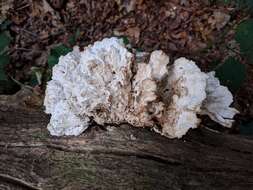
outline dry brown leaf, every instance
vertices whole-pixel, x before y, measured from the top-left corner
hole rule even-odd
[[[5,1],[0,1],[0,24],[5,20],[8,10],[12,8],[13,6],[14,0],[3,0]]]
[[[134,10],[136,6],[136,0],[115,0],[118,5],[120,10],[122,9],[126,9],[127,12],[130,12]]]
[[[219,30],[223,28],[229,21],[230,19],[230,15],[227,14],[220,11],[216,11],[213,13],[213,17],[215,21],[215,27]]]
[[[131,27],[133,28],[128,28],[126,31],[126,35],[133,39],[134,39],[134,40],[137,44],[139,42],[140,32],[140,28],[138,27]]]

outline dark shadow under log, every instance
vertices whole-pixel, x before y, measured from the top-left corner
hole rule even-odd
[[[171,140],[146,129],[136,128],[125,125],[117,127],[108,127],[104,130],[96,126],[91,127],[88,131],[78,137],[63,137],[59,138],[50,136],[46,128],[49,118],[41,110],[22,108],[10,99],[2,98],[0,102],[0,189],[39,189],[52,190],[63,189],[68,190],[91,189],[106,189],[111,190],[115,189],[144,190],[155,189],[160,190],[217,189],[231,190],[244,189],[253,189],[253,140],[235,136],[214,132],[205,128],[201,128],[191,131],[182,139]]]

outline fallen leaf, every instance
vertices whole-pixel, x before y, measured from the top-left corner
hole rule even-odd
[[[125,34],[131,38],[134,39],[135,43],[138,43],[139,42],[140,32],[140,28],[138,27],[131,27],[133,28],[129,28],[127,29]]]
[[[214,11],[213,15],[212,15],[211,19],[208,20],[209,22],[212,26],[212,28],[216,28],[218,30],[222,29],[229,21],[230,19],[230,15],[227,14],[220,11]]]
[[[0,1],[0,24],[6,19],[9,8],[10,10],[13,6],[14,0],[2,0],[4,1]]]
[[[123,9],[124,9],[128,12],[130,12],[134,10],[136,6],[136,0],[115,0],[118,5],[120,10]]]

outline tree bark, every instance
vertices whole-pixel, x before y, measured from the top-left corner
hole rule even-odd
[[[58,189],[72,189],[76,190],[83,189],[121,189],[150,190],[157,189],[161,190],[214,189],[234,190],[241,189],[253,189],[253,140],[236,136],[215,132],[203,127],[191,131],[182,139],[168,139],[147,129],[133,127],[126,125],[101,127],[93,126],[80,136],[76,137],[51,137],[46,128],[49,118],[41,109],[27,108],[28,103],[17,95],[10,97],[0,97],[0,189],[26,189],[30,190],[37,189],[53,190]]]

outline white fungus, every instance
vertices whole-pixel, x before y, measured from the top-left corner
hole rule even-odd
[[[168,89],[163,96],[169,101],[168,105],[166,109],[166,114],[163,115],[162,124],[162,133],[172,138],[175,137],[181,137],[191,128],[196,128],[201,120],[197,118],[196,113],[199,113],[203,101],[206,97],[205,89],[206,87],[206,81],[207,77],[205,73],[201,72],[199,68],[195,64],[195,63],[184,58],[178,58],[174,63],[169,70],[167,82],[166,87],[163,89]]]
[[[219,80],[214,76],[216,72],[209,72],[211,73],[207,73],[208,78],[207,81],[206,91],[207,97],[204,101],[202,107],[201,114],[205,114],[207,115],[213,120],[226,127],[231,127],[233,122],[233,118],[235,114],[240,113],[234,108],[229,107],[233,101],[233,97],[231,93],[226,86],[221,86]]]
[[[65,56],[61,56],[58,64],[53,67],[53,71],[52,80],[48,82],[44,104],[46,108],[45,112],[52,115],[48,125],[48,129],[52,135],[60,136],[65,135],[79,135],[90,125],[91,120],[99,124],[115,124],[128,123],[138,127],[148,127],[153,128],[158,132],[170,138],[180,138],[191,128],[196,128],[200,121],[196,114],[205,114],[215,121],[224,126],[231,126],[233,116],[239,111],[229,107],[233,100],[232,95],[226,87],[220,85],[218,79],[214,77],[214,73],[202,73],[195,63],[184,58],[177,59],[172,66],[168,66],[169,58],[163,51],[154,51],[150,54],[149,61],[145,61],[144,57],[149,58],[147,53],[142,54],[138,53],[134,54],[129,52],[120,39],[116,38],[107,38],[87,47],[82,51],[77,47]]]

